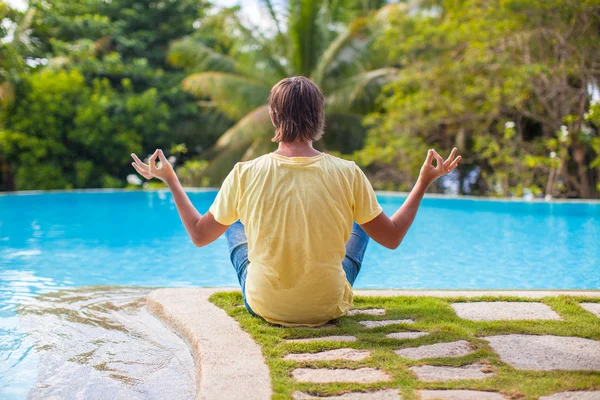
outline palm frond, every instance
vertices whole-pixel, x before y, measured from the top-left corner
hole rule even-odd
[[[270,121],[268,110],[268,106],[265,105],[254,110],[223,134],[215,146],[215,150],[218,152],[216,157],[212,160],[204,175],[208,177],[211,184],[220,184],[234,166],[236,162],[248,160],[254,158],[267,152],[274,148],[274,144],[270,142],[273,132],[273,128]]]
[[[252,143],[252,138],[238,142],[224,149],[221,149],[217,154],[210,162],[203,174],[203,177],[207,177],[210,185],[215,185],[217,186],[221,184],[237,162],[241,160],[244,154]]]
[[[276,149],[277,145],[271,141],[270,135],[266,135],[255,139],[249,147],[248,147],[241,160],[244,161],[251,160],[267,153]]]
[[[314,70],[312,77],[314,81],[317,85],[322,85],[324,79],[327,71],[338,57],[340,56],[340,54],[352,40],[356,38],[361,32],[365,30],[366,23],[364,18],[361,18],[352,23],[345,31],[336,37],[336,39],[331,42],[320,58],[318,63]]]
[[[208,71],[234,73],[236,72],[236,62],[225,55],[215,51],[199,41],[191,38],[187,38],[175,41],[170,46],[167,57],[168,62],[173,65],[180,68],[184,68],[191,71],[200,72]]]
[[[281,29],[281,25],[278,17],[272,2],[271,0],[262,0],[266,6],[269,13],[277,30],[278,34],[278,37],[282,38],[283,34]]]
[[[255,60],[248,60],[252,65],[258,62],[265,63],[267,72],[269,69],[275,76],[275,81],[282,78],[290,75],[284,57],[285,54],[281,53],[287,44],[281,35],[280,44],[281,49],[278,49],[274,42],[263,35],[258,28],[254,27],[250,29],[246,26],[238,19],[237,22],[237,27],[247,42],[246,48],[253,49],[249,54],[254,55]],[[251,69],[255,70],[254,65]],[[247,71],[251,73],[252,71]]]
[[[337,89],[329,93],[326,99],[327,112],[332,113],[341,113],[352,112],[362,114],[372,111],[383,86],[393,80],[398,78],[399,74],[399,70],[395,68],[382,68],[380,69],[364,72],[344,81],[344,84]]]
[[[306,76],[310,76],[317,63],[319,57],[329,41],[327,24],[323,20],[323,15],[322,8],[325,3],[321,0],[290,0],[289,5],[288,32],[292,42],[293,53],[290,60],[293,64],[294,68],[294,73]]]
[[[270,88],[260,83],[255,82],[242,76],[229,73],[219,72],[202,72],[204,73],[193,74],[184,79],[182,83],[185,90],[200,98],[210,98],[215,107],[232,119],[239,119],[258,107],[266,103],[270,92]]]
[[[218,140],[216,144],[216,149],[223,149],[229,146],[234,146],[238,143],[244,142],[250,139],[253,141],[260,138],[268,137],[272,137],[274,131],[270,118],[268,105],[264,104],[251,112],[241,119],[232,127],[225,132]]]

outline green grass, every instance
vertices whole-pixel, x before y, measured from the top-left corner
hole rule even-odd
[[[533,400],[540,396],[568,390],[600,390],[600,372],[578,371],[530,371],[518,370],[503,362],[480,337],[499,334],[518,333],[572,336],[600,340],[600,322],[598,318],[578,305],[580,301],[600,303],[600,299],[567,296],[549,297],[536,300],[513,297],[447,298],[419,297],[354,297],[354,308],[385,308],[385,316],[360,315],[343,317],[336,321],[337,328],[325,329],[279,327],[252,316],[244,309],[240,292],[222,292],[212,296],[210,300],[238,321],[243,329],[259,343],[271,373],[274,399],[289,399],[294,391],[298,390],[317,395],[332,395],[355,391],[389,388],[397,388],[406,400],[417,399],[416,389],[465,389],[497,391],[516,399]],[[450,306],[450,302],[493,301],[508,301],[539,301],[548,305],[561,316],[564,320],[475,322],[458,318]],[[297,367],[320,368],[349,368],[372,367],[386,371],[393,377],[392,381],[373,384],[338,383],[332,384],[320,384],[300,383],[291,378],[290,373]],[[408,367],[419,365],[440,365],[459,366],[473,362],[486,363],[497,375],[483,380],[465,380],[446,382],[424,382],[417,380]],[[443,358],[413,361],[399,357],[393,351],[402,348],[458,340],[468,340],[477,351],[464,357],[452,358]],[[372,356],[362,361],[308,362],[302,363],[281,360],[285,355],[291,353],[316,352],[340,347],[372,350]],[[359,340],[348,343],[317,342],[310,343],[288,343],[283,339],[314,337],[332,335],[355,335]],[[414,324],[389,326],[366,330],[358,321],[372,319],[398,319],[409,318],[416,320]],[[414,339],[399,340],[386,338],[385,334],[400,331],[428,331],[430,335]]]

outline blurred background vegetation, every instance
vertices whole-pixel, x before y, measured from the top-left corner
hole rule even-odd
[[[434,147],[444,153],[456,145],[465,160],[458,169],[435,187],[434,191],[492,196],[600,198],[600,0],[420,0],[388,3],[382,0],[259,0],[260,14],[255,20],[244,18],[243,9],[194,0],[31,0],[19,10],[0,0],[0,190],[111,188],[135,184],[129,156],[132,151],[145,156],[162,147],[172,159],[185,186],[217,186],[237,161],[251,159],[274,149],[266,99],[272,85],[286,76],[307,75],[321,87],[326,97],[327,131],[318,148],[356,161],[366,171],[377,189],[410,190],[428,148]]]

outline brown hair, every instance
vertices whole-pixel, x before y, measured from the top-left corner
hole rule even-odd
[[[299,137],[301,141],[310,140],[316,141],[322,137],[325,123],[324,108],[324,97],[317,85],[307,78],[299,76],[282,79],[272,89],[269,96],[269,103],[271,119],[276,129],[276,133],[272,142],[293,142]]]

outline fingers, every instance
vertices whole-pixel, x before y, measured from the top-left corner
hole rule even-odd
[[[448,168],[448,172],[450,172],[454,170],[455,169],[462,158],[463,157],[459,156],[446,168]]]
[[[433,151],[431,148],[429,151],[428,149],[427,157],[424,164],[431,164],[433,159]]]
[[[149,166],[149,170],[150,174],[153,174],[156,169],[156,159],[158,156],[158,152],[159,150],[157,149],[148,160]]]
[[[139,166],[134,162],[133,161],[132,165],[137,172],[145,178],[147,179],[151,179],[152,177],[152,176],[148,171],[148,170],[144,168]]]
[[[156,151],[158,151],[158,155],[159,159],[160,160],[162,164],[164,164],[168,163],[168,161],[165,156],[162,150],[160,149]]]
[[[432,150],[434,156],[436,160],[436,169],[438,169],[442,170],[443,168],[444,162],[442,157],[434,150]]]
[[[139,159],[136,154],[132,153],[131,155],[135,162],[139,167],[143,169],[148,170],[148,166]]]
[[[453,161],[456,155],[457,149],[458,148],[454,147],[451,152],[449,156],[444,163],[444,168],[449,168],[449,167]]]

